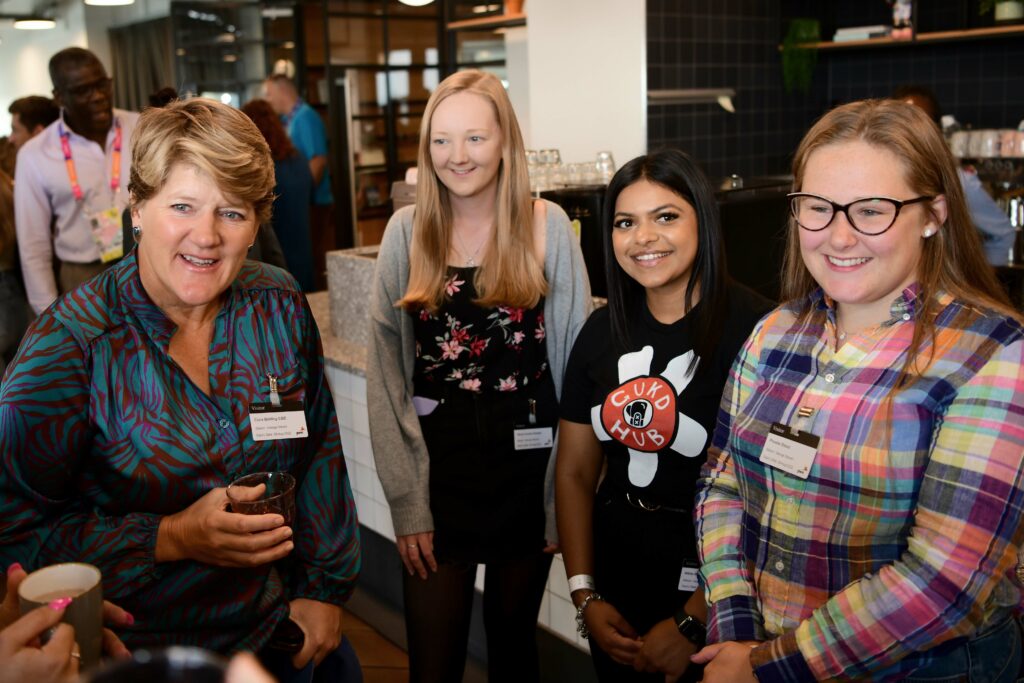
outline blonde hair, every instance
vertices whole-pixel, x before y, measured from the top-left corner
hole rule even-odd
[[[13,180],[4,170],[0,169],[0,259],[14,244],[16,239],[15,232],[13,197]]]
[[[438,177],[430,156],[430,127],[434,113],[441,102],[455,94],[465,92],[481,96],[492,105],[501,136],[502,159],[499,164],[495,229],[491,236],[484,262],[475,274],[474,285],[479,298],[474,302],[483,307],[503,305],[529,308],[535,306],[547,290],[542,264],[538,263],[534,253],[533,214],[524,144],[518,123],[505,89],[494,75],[480,71],[470,70],[456,73],[443,81],[430,97],[422,118],[418,156],[420,172],[417,184],[408,288],[396,305],[411,310],[422,308],[435,311],[444,300],[448,253],[451,247],[453,218],[448,191]]]
[[[268,145],[254,123],[242,112],[214,100],[196,98],[171,103],[163,108],[148,108],[143,111],[133,134],[131,171],[129,188],[133,209],[161,191],[175,164],[192,165],[210,176],[224,195],[253,206],[257,225],[269,222],[274,196],[275,179],[273,163]]]
[[[917,357],[926,336],[935,340],[936,294],[942,291],[975,306],[992,308],[1005,315],[1019,319],[984,255],[977,231],[970,217],[955,162],[938,128],[919,107],[895,100],[864,100],[837,107],[821,118],[810,130],[799,145],[793,163],[794,191],[800,191],[809,157],[820,148],[835,144],[863,142],[894,154],[902,163],[907,184],[916,195],[946,198],[947,218],[936,234],[924,240],[917,270],[918,295],[923,308],[916,319],[913,337],[896,388],[902,386],[911,372],[921,372]],[[783,300],[801,300],[818,286],[803,262],[800,250],[798,226],[790,217],[782,287]],[[803,319],[811,312],[806,309],[799,313]]]

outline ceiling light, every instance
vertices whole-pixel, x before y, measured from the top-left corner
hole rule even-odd
[[[120,6],[133,4],[135,0],[84,0],[86,5],[97,6]]]
[[[399,0],[400,3],[410,6],[415,6],[415,7],[428,5],[434,1],[432,0]]]
[[[24,17],[14,21],[13,25],[15,29],[26,30],[42,30],[55,28],[56,22],[52,19],[40,17]]]

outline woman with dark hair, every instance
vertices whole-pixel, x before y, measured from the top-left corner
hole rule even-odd
[[[738,356],[723,397],[718,427],[699,486],[696,521],[709,606],[708,645],[694,660],[705,663],[705,682],[728,683],[824,680],[1014,682],[1021,665],[1021,636],[1012,614],[1020,600],[1020,585],[1013,575],[1024,534],[1024,328],[987,263],[968,212],[954,161],[939,131],[921,109],[902,102],[871,100],[839,106],[815,123],[796,151],[783,287],[785,303],[762,320]]]
[[[269,145],[274,163],[276,181],[271,224],[284,255],[288,270],[295,276],[304,292],[313,291],[312,242],[309,217],[313,186],[313,181],[306,158],[294,147],[278,116],[266,100],[257,99],[247,102],[241,110],[254,122]]]
[[[695,486],[729,368],[739,348],[770,303],[729,279],[725,270],[718,209],[713,190],[694,160],[681,151],[666,150],[633,159],[615,174],[607,190],[603,219],[609,306],[592,314],[575,342],[564,381],[556,481],[556,506],[562,550],[581,634],[589,635],[595,667],[602,681],[661,681],[684,674],[690,657],[703,642],[704,602],[697,583],[698,567],[692,515]],[[685,680],[699,680],[699,672],[691,670]],[[605,460],[607,472],[597,487]]]

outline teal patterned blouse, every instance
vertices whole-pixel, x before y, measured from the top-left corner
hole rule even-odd
[[[320,336],[306,301],[292,277],[274,267],[248,261],[225,295],[209,351],[210,396],[202,392],[167,354],[176,327],[144,292],[134,254],[59,300],[34,321],[0,388],[0,564],[20,562],[28,569],[68,561],[88,562],[102,569],[104,596],[130,611],[137,621],[120,635],[130,648],[171,644],[198,645],[222,652],[260,649],[287,611],[287,601],[301,597],[340,605],[349,596],[361,565],[355,508],[344,463],[335,408],[325,377]],[[209,491],[249,472],[286,469],[298,483],[295,548],[285,561],[252,569],[226,569],[190,560],[155,564],[156,531],[162,516],[181,511]],[[281,400],[304,402],[309,438],[254,442],[249,425],[249,404],[269,400],[268,372],[277,376]]]

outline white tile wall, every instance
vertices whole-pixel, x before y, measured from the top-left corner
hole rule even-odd
[[[392,518],[373,460],[369,436],[369,423],[366,402],[366,382],[364,377],[331,365],[327,365],[327,378],[332,391],[341,430],[341,439],[360,524],[388,538],[394,538]],[[575,609],[569,597],[562,557],[555,555],[538,619],[539,624],[568,642],[587,651],[587,643],[576,635]],[[477,573],[476,586],[482,593],[484,581],[484,567],[480,566]]]

